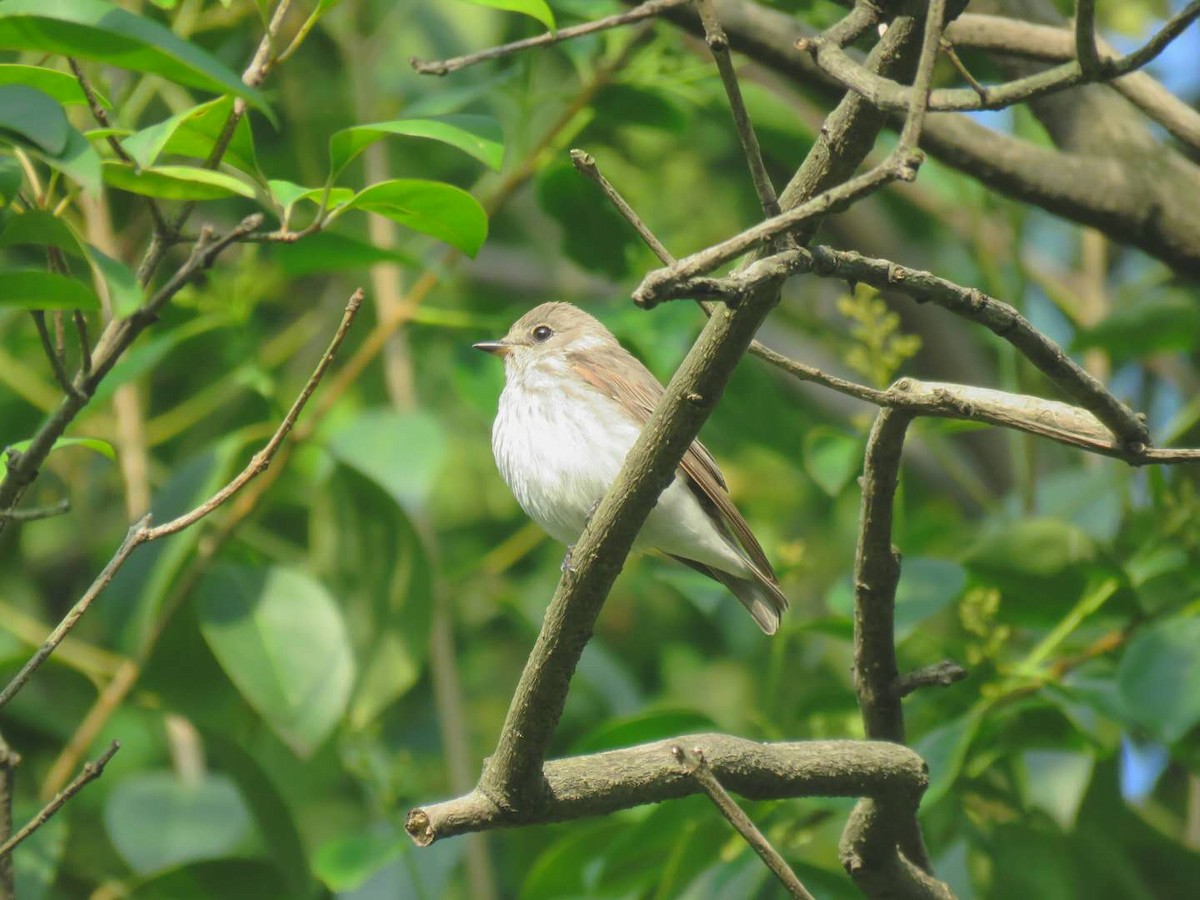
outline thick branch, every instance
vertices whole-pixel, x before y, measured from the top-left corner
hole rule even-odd
[[[1096,67],[1090,74],[1085,72],[1079,60],[1074,60],[1041,72],[996,86],[985,86],[982,95],[975,88],[947,88],[934,91],[929,98],[929,110],[940,112],[1000,109],[1084,84],[1114,78],[1136,71],[1151,61],[1200,15],[1200,0],[1196,0],[1176,15],[1139,50]],[[878,108],[894,111],[908,110],[917,91],[887,78],[870,73],[837,44],[819,38],[803,39],[803,48],[809,51],[820,68],[839,83],[863,96]]]
[[[410,810],[405,828],[420,847],[439,839],[491,828],[570,820],[700,793],[701,786],[673,759],[669,748],[679,744],[702,747],[711,770],[724,786],[744,797],[759,800],[806,796],[892,796],[915,811],[928,778],[923,760],[908,748],[882,742],[832,741],[765,743],[719,734],[698,734],[595,754],[549,761],[544,767],[545,791],[540,805],[519,811],[499,805],[478,789],[466,796]]]

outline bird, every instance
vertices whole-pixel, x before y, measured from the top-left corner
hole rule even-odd
[[[504,359],[505,380],[492,430],[492,449],[501,475],[525,513],[557,541],[572,547],[620,470],[624,460],[664,392],[662,384],[597,318],[567,302],[546,302],[521,315],[502,339],[474,343],[473,348]],[[742,603],[765,634],[774,634],[788,605],[768,558],[730,497],[724,477],[711,453],[696,439],[684,455],[674,479],[659,498],[633,545],[636,550],[654,549],[723,584]]]

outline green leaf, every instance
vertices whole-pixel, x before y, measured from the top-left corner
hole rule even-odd
[[[19,162],[9,157],[0,157],[0,206],[7,206],[17,194],[24,179],[24,173]]]
[[[86,137],[73,128],[69,128],[65,147],[58,155],[42,152],[38,153],[46,163],[62,172],[79,184],[90,195],[95,196],[99,194],[102,184],[101,159]]]
[[[29,209],[22,212],[11,215],[4,221],[0,233],[0,248],[19,245],[35,245],[56,247],[76,257],[83,257],[85,253],[82,242],[65,220],[45,210]]]
[[[1200,616],[1187,616],[1164,620],[1139,629],[1121,660],[1117,675],[1117,683],[1129,716],[1149,729],[1153,735],[1169,744],[1181,740],[1200,720]]]
[[[101,439],[93,438],[72,438],[60,437],[54,443],[51,449],[52,453],[58,450],[73,447],[85,447],[113,461],[117,460],[115,450],[111,444]],[[22,452],[28,448],[31,443],[30,439],[11,445],[12,449]]]
[[[463,0],[473,5],[489,7],[507,11],[522,13],[539,21],[550,31],[555,30],[555,19],[552,11],[544,0]]]
[[[62,104],[86,104],[88,101],[78,81],[72,76],[54,69],[38,66],[15,64],[0,64],[0,85],[23,85],[42,92]],[[98,103],[105,109],[111,109],[111,104],[101,93],[95,92]]]
[[[85,249],[94,268],[100,273],[106,284],[114,314],[119,317],[127,316],[139,307],[144,299],[143,290],[132,270],[123,263],[108,256],[93,246],[88,245]]]
[[[928,808],[949,792],[961,771],[971,744],[978,732],[982,716],[979,708],[975,708],[954,718],[922,736],[914,745],[914,749],[925,761],[929,770],[930,782],[922,801],[923,807]]]
[[[901,577],[896,592],[895,626],[898,641],[904,640],[913,633],[922,622],[944,609],[960,596],[966,584],[967,574],[963,567],[953,561],[922,557],[904,558]]]
[[[1151,354],[1189,351],[1200,345],[1200,307],[1188,292],[1178,291],[1154,296],[1117,307],[1113,313],[1096,325],[1078,334],[1072,346],[1073,351],[1100,347],[1106,350],[1116,364]]]
[[[272,245],[270,250],[271,256],[278,263],[284,275],[293,278],[319,273],[366,269],[378,263],[394,263],[404,265],[417,265],[418,261],[413,257],[397,251],[387,249],[349,235],[327,231],[320,231],[309,235],[299,242],[293,243],[280,242]]]
[[[254,568],[225,565],[212,569],[196,591],[202,633],[220,664],[249,703],[299,756],[308,757],[323,743],[345,712],[355,675],[355,663],[340,610],[323,585],[299,571],[280,567]]]
[[[158,74],[171,81],[221,94],[230,93],[265,111],[269,108],[261,93],[245,85],[240,77],[202,49],[180,38],[163,25],[126,11],[104,0],[5,0],[0,5],[0,49],[35,51],[94,59],[133,71]]]
[[[338,187],[328,188],[309,188],[284,180],[269,180],[267,184],[271,197],[283,211],[282,221],[289,221],[295,204],[301,201],[309,201],[318,207],[324,202],[326,211],[347,203],[354,199],[355,193],[351,189]]]
[[[227,855],[252,834],[252,821],[236,788],[226,775],[208,773],[198,781],[186,780],[169,771],[147,771],[130,776],[117,783],[109,794],[104,813],[105,824],[114,846],[132,869],[141,874],[159,871],[183,863]]]
[[[622,747],[698,732],[714,730],[717,726],[709,716],[692,710],[665,710],[640,714],[604,723],[572,744],[570,753],[581,754]]]
[[[561,225],[562,251],[581,266],[614,279],[622,279],[630,270],[630,256],[641,245],[636,233],[613,207],[599,197],[594,185],[577,173],[571,164],[550,165],[537,179],[538,204]]]
[[[150,167],[162,154],[173,154],[192,157],[203,160],[209,157],[222,133],[232,111],[233,102],[232,98],[224,97],[192,108],[138,132],[122,141],[122,145],[141,167]],[[256,178],[261,176],[248,119],[241,116],[221,160]]]
[[[1025,519],[1007,525],[1000,530],[984,535],[976,546],[969,550],[966,557],[971,567],[990,572],[1010,572],[1028,576],[1048,577],[1094,557],[1095,549],[1092,540],[1077,527],[1056,519]]]
[[[365,662],[348,711],[349,727],[361,730],[417,683],[428,651],[430,624],[433,603],[432,566],[420,536],[402,506],[376,482],[349,467],[337,466],[318,494],[310,520],[310,558],[314,569],[340,600],[357,659]]]
[[[1022,755],[1025,770],[1024,793],[1027,806],[1044,810],[1067,832],[1073,828],[1095,766],[1095,758],[1089,753],[1072,752],[1067,750],[1029,750]]]
[[[258,860],[244,859],[220,859],[201,862],[160,874],[141,883],[122,896],[123,900],[241,900],[260,900],[264,898],[280,896],[281,874],[275,867]]]
[[[398,503],[419,505],[428,499],[434,480],[444,462],[446,439],[438,420],[431,415],[423,412],[401,413],[382,408],[363,411],[356,418],[340,424],[328,443],[328,449],[339,461],[363,474],[381,487]]]
[[[405,849],[409,838],[385,833],[367,832],[340,836],[318,847],[313,860],[313,869],[318,878],[331,890],[339,892],[356,890],[372,875],[385,866]]]
[[[440,182],[410,179],[398,179],[380,183],[367,188],[355,196],[347,207],[377,213],[416,231],[442,240],[474,258],[486,238],[488,227],[487,214],[473,196],[459,188]]]
[[[312,878],[307,854],[292,813],[278,788],[264,769],[237,741],[224,734],[206,731],[204,735],[205,747],[219,767],[233,779],[257,826],[258,831],[284,880],[288,896],[306,897],[311,895]]]
[[[78,309],[88,311],[99,310],[100,300],[90,286],[73,278],[40,270],[21,270],[0,270],[0,308],[7,307],[30,309]]]
[[[226,173],[188,166],[163,166],[136,170],[130,165],[113,161],[105,161],[103,167],[104,181],[114,187],[137,194],[168,199],[189,200],[200,200],[220,198],[235,195],[252,198],[256,195],[254,189],[239,179]]]
[[[861,438],[831,427],[817,426],[806,433],[802,450],[804,468],[809,475],[830,497],[836,497],[861,469],[864,450]]]
[[[495,170],[499,170],[502,164],[504,148],[498,124],[491,117],[472,115],[458,115],[432,118],[397,120],[375,123],[347,128],[332,135],[329,144],[331,178],[336,178],[352,160],[371,144],[390,135],[408,136],[436,140],[459,149]]]
[[[60,154],[65,148],[70,127],[61,105],[51,97],[41,91],[22,85],[2,85],[0,89],[0,134],[7,134],[52,155]]]

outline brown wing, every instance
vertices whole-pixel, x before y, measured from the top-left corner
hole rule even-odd
[[[568,354],[568,360],[574,371],[600,391],[634,412],[642,423],[646,422],[665,390],[652,373],[634,357],[619,347],[589,348],[585,361],[580,354]],[[766,581],[775,582],[774,572],[763,550],[729,497],[726,484],[714,458],[700,441],[691,443],[680,464],[700,500],[717,511],[721,519]],[[631,373],[627,377],[621,371]]]

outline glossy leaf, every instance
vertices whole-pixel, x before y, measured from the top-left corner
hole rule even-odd
[[[116,461],[116,452],[112,445],[104,440],[96,438],[73,438],[63,437],[56,440],[51,449],[51,453],[63,449],[74,447],[81,447],[89,449],[111,460]],[[10,445],[12,449],[22,452],[28,448],[32,441],[26,440]]]
[[[0,85],[20,84],[42,92],[62,104],[87,104],[87,98],[76,78],[71,75],[54,69],[38,66],[15,64],[0,64]],[[93,87],[98,102],[104,109],[111,109],[111,103]]]
[[[331,178],[336,178],[352,160],[373,143],[388,136],[406,136],[435,140],[461,150],[493,169],[499,170],[502,164],[504,148],[498,124],[487,116],[459,115],[433,118],[395,120],[351,127],[335,133],[330,139],[329,145]]]
[[[6,0],[0,6],[0,48],[58,54],[94,59],[135,71],[158,74],[170,80],[217,93],[231,93],[264,110],[268,106],[259,92],[246,86],[237,75],[199,47],[180,38],[169,29],[149,19],[133,14],[103,0]]]
[[[102,168],[100,158],[86,137],[71,127],[67,133],[65,147],[57,154],[42,152],[38,154],[47,164],[59,170],[77,183],[90,195],[94,196],[99,194],[102,184]]]
[[[464,0],[473,5],[489,7],[506,11],[517,12],[531,17],[539,21],[549,30],[553,31],[555,27],[555,19],[552,11],[544,0]]]
[[[15,85],[0,85],[0,137],[14,137],[51,155],[61,154],[66,147],[67,138],[70,128],[61,105],[51,97],[39,90],[19,84]]]
[[[125,149],[142,167],[152,166],[162,154],[174,154],[205,160],[210,156],[232,111],[233,100],[225,97],[192,108],[146,128],[121,141]],[[261,178],[260,172],[248,119],[241,116],[221,160],[256,178]]]
[[[487,237],[488,222],[486,213],[473,196],[457,187],[440,182],[410,179],[397,179],[376,184],[362,191],[353,198],[347,207],[380,214],[413,230],[443,240],[473,258]]]
[[[299,756],[310,756],[327,737],[345,712],[355,675],[355,666],[345,626],[337,605],[322,585],[299,571],[280,567],[251,568],[226,565],[214,568],[197,588],[197,601],[202,633],[218,661],[250,705]]]
[[[162,166],[137,170],[128,165],[114,161],[104,163],[103,172],[105,182],[114,187],[134,193],[159,198],[181,200],[198,200],[213,199],[237,195],[250,198],[255,196],[254,189],[238,178],[222,172],[187,166]]]
[[[248,812],[236,788],[226,776],[210,772],[197,782],[185,780],[170,771],[147,771],[124,779],[112,789],[105,807],[105,822],[110,838],[120,854],[135,871],[143,874],[163,870],[183,863],[227,855],[251,835],[253,826]]]
[[[0,293],[0,308],[9,307],[28,309],[78,309],[88,311],[99,310],[100,300],[90,286],[73,278],[41,270],[23,269],[19,270],[0,270],[0,284],[4,285]]]
[[[417,259],[404,253],[387,249],[349,235],[330,231],[321,231],[305,237],[302,241],[294,243],[279,243],[271,248],[271,255],[280,265],[284,273],[290,277],[301,277],[318,273],[366,269],[378,263],[391,263],[414,266],[419,264]]]
[[[1121,661],[1117,679],[1121,695],[1131,718],[1145,726],[1153,734],[1169,744],[1180,740],[1200,722],[1200,617],[1191,616],[1164,620],[1140,629],[1132,640]]]

